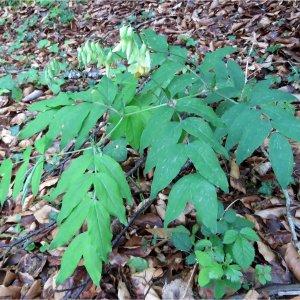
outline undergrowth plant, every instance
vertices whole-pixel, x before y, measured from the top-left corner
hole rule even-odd
[[[200,265],[199,282],[201,286],[215,285],[217,297],[222,297],[228,287],[237,291],[241,286],[242,272],[247,270],[255,260],[253,244],[258,238],[250,223],[232,211],[226,213],[218,200],[217,192],[229,192],[227,176],[222,167],[231,158],[235,158],[240,165],[268,140],[268,156],[280,186],[285,189],[292,183],[293,157],[290,141],[300,141],[300,123],[292,103],[295,99],[293,95],[272,88],[274,78],[258,81],[254,79],[249,80],[238,64],[228,57],[237,50],[232,47],[226,47],[207,54],[199,66],[189,60],[187,50],[179,46],[169,45],[164,37],[147,28],[138,34],[129,27],[123,27],[120,32],[120,43],[113,48],[104,48],[96,42],[88,42],[78,50],[79,67],[97,66],[105,71],[100,81],[79,92],[60,92],[54,97],[29,105],[29,110],[37,114],[19,133],[19,139],[35,139],[34,145],[24,150],[22,160],[17,162],[10,158],[3,160],[0,169],[0,201],[2,205],[8,197],[24,200],[29,193],[38,197],[41,179],[54,155],[46,151],[55,143],[59,143],[60,151],[56,156],[58,163],[65,155],[71,155],[70,164],[62,173],[56,186],[44,198],[50,201],[61,201],[61,209],[57,218],[58,232],[50,245],[51,249],[63,246],[67,247],[62,259],[61,268],[56,280],[60,284],[72,274],[81,259],[94,283],[98,285],[101,278],[102,264],[106,262],[112,247],[111,219],[116,217],[121,223],[127,224],[126,206],[132,203],[131,191],[119,161],[126,159],[126,145],[146,157],[144,173],[155,170],[149,198],[153,201],[161,190],[170,189],[164,224],[166,228],[183,212],[187,203],[192,203],[196,211],[198,227],[194,234],[201,237],[194,245],[194,261]],[[60,79],[60,66],[52,62],[45,71],[49,85]],[[99,139],[96,133],[100,120],[107,128]],[[16,87],[12,84],[12,94],[16,93]],[[261,279],[264,270],[258,269]],[[10,90],[8,83],[4,88]]]

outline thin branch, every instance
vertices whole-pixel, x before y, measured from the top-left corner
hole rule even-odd
[[[300,248],[300,247],[296,231],[294,221],[293,223],[293,219],[291,211],[291,203],[292,201],[287,189],[282,189],[282,191],[285,197],[286,201],[286,210],[287,218],[291,233],[294,246],[296,247],[299,252]]]
[[[195,271],[196,273],[197,264],[195,264],[191,273],[190,277],[188,281],[182,297],[182,299],[185,299],[186,296],[189,288],[190,288],[191,283],[194,277]]]
[[[113,241],[112,243],[112,247],[118,246],[117,245],[118,243],[122,237],[128,229],[135,221],[139,216],[147,210],[156,199],[157,198],[152,198],[154,199],[148,199],[140,209],[134,213],[134,214],[128,223],[116,237]]]

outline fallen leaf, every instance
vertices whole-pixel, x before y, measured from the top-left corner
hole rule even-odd
[[[34,216],[39,223],[41,224],[45,224],[50,222],[49,216],[51,215],[49,214],[57,213],[58,211],[58,210],[54,208],[49,205],[44,205],[41,209],[37,210],[34,214]]]
[[[12,286],[6,287],[2,285],[0,285],[0,299],[16,299],[20,298],[20,295],[21,287],[16,286]]]
[[[253,290],[249,290],[246,295],[245,294],[244,300],[256,300],[260,298],[260,295],[256,290],[252,289]]]
[[[262,256],[263,256],[266,261],[270,263],[276,259],[276,257],[274,253],[269,246],[264,243],[261,241],[257,241],[258,250]]]
[[[300,256],[299,254],[291,243],[290,242],[287,246],[286,251],[284,257],[286,263],[288,267],[292,272],[299,282],[300,280]]]

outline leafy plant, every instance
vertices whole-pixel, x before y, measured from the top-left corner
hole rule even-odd
[[[199,263],[200,271],[198,277],[198,282],[201,287],[213,288],[215,298],[221,298],[228,291],[234,292],[240,289],[244,280],[242,272],[247,270],[254,261],[254,257],[255,251],[253,245],[253,241],[258,241],[258,236],[252,228],[253,224],[247,220],[239,216],[232,210],[224,210],[219,202],[216,231],[212,232],[210,228],[204,225],[194,226],[192,230],[192,234],[185,228],[181,226],[177,227],[172,234],[171,240],[176,248],[187,253],[186,262],[189,264]]]
[[[259,282],[260,283],[264,285],[270,281],[271,281],[271,268],[270,266],[256,265],[255,270],[255,275],[256,277]]]
[[[62,199],[61,210],[57,219],[59,230],[49,248],[68,245],[62,259],[61,269],[57,281],[62,282],[72,274],[81,258],[94,283],[99,284],[102,266],[111,250],[112,233],[110,227],[111,217],[126,225],[125,202],[131,203],[130,189],[120,165],[117,161],[125,160],[128,146],[146,157],[145,173],[155,169],[149,198],[153,201],[159,192],[166,188],[171,189],[169,196],[165,219],[166,227],[182,213],[188,201],[194,205],[198,223],[204,238],[195,244],[196,227],[191,243],[187,242],[187,233],[179,229],[173,238],[174,245],[178,239],[183,239],[182,250],[191,251],[193,244],[198,262],[205,272],[200,271],[199,285],[215,285],[216,297],[221,297],[228,288],[235,290],[239,289],[241,275],[254,261],[254,251],[252,243],[258,238],[248,222],[230,211],[222,212],[217,196],[217,190],[229,191],[227,177],[219,162],[235,156],[238,164],[242,163],[269,139],[268,156],[280,186],[285,190],[292,182],[293,156],[289,140],[300,141],[300,121],[295,117],[294,96],[271,87],[275,82],[272,77],[261,81],[249,80],[236,62],[227,57],[237,50],[232,47],[226,47],[207,54],[200,65],[196,65],[189,59],[185,48],[168,44],[166,38],[149,29],[137,34],[129,26],[120,29],[120,43],[115,47],[106,49],[94,42],[87,42],[78,52],[78,61],[81,68],[93,63],[107,71],[100,81],[79,92],[60,92],[61,76],[66,64],[53,61],[46,67],[42,81],[49,85],[57,95],[49,99],[30,104],[29,109],[38,113],[20,132],[19,139],[35,138],[34,146],[25,150],[21,161],[15,162],[9,157],[0,166],[0,200],[3,204],[12,186],[12,198],[24,198],[30,192],[37,196],[42,174],[47,171],[48,150],[55,141],[61,148],[56,158],[71,154],[71,163],[62,174],[57,185],[45,198],[51,201]],[[90,133],[101,119],[107,129],[100,139]]]

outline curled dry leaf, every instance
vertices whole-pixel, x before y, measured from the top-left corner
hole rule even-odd
[[[260,297],[259,293],[255,290],[251,289],[253,290],[249,290],[246,295],[245,294],[244,300],[256,300],[260,298]]]
[[[262,256],[263,256],[266,261],[270,263],[276,259],[276,257],[274,253],[269,246],[264,243],[261,241],[257,241],[258,250]]]
[[[300,281],[300,256],[299,254],[291,243],[290,242],[287,246],[286,251],[284,257],[286,263],[288,267],[292,272],[297,279],[298,280]]]
[[[255,215],[257,215],[264,219],[267,219],[273,216],[279,217],[285,214],[286,212],[286,207],[282,206],[283,207],[277,207],[266,209],[265,210],[255,211]]]
[[[41,209],[37,210],[34,214],[34,216],[39,223],[42,224],[48,223],[50,222],[49,215],[53,213],[57,213],[58,211],[57,209],[53,208],[54,207],[48,205],[44,205]]]
[[[237,190],[245,194],[246,194],[246,190],[240,178],[240,172],[239,167],[236,162],[235,159],[232,159],[230,165],[230,183],[231,187],[232,187]]]

